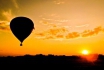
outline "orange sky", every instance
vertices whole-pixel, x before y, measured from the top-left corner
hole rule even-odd
[[[0,55],[15,55],[13,56],[20,55],[30,54],[32,55],[39,54],[43,54],[48,55],[46,54],[63,55],[79,55],[82,50],[85,49],[89,50],[92,53],[104,54],[104,45],[103,47],[104,37],[104,0],[26,0],[28,1],[22,0],[8,0],[6,1],[2,0],[0,6]],[[29,37],[24,40],[23,45],[24,46],[20,46],[20,42],[19,41],[12,33],[9,27],[10,20],[17,16],[25,16],[33,20],[35,27],[35,28]]]

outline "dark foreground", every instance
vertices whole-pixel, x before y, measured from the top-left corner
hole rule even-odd
[[[78,56],[59,56],[49,55],[47,56],[39,54],[40,55],[35,55],[33,56],[29,55],[21,56],[11,57],[13,56],[4,57],[0,57],[0,65],[1,65],[0,67],[5,66],[11,66],[9,65],[13,66],[17,66],[18,64],[18,67],[21,66],[23,67],[24,65],[26,69],[27,66],[30,66],[34,68],[34,69],[37,68],[41,68],[45,69],[43,68],[47,69],[45,68],[51,68],[49,69],[53,68],[55,69],[56,68],[60,68],[58,69],[63,68],[67,68],[63,70],[69,69],[68,70],[78,69],[77,70],[83,69],[82,70],[86,69],[97,70],[103,70],[104,66],[104,56],[102,55],[98,55],[98,57],[96,61],[92,62],[90,62],[86,60],[84,60]]]

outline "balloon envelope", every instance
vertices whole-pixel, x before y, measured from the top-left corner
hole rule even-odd
[[[26,17],[16,17],[12,19],[10,23],[10,28],[12,32],[17,38],[21,43],[20,46],[22,46],[22,42],[29,36],[34,28],[34,24],[31,19],[30,19]]]

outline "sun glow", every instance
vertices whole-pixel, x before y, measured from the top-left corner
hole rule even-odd
[[[89,54],[89,51],[88,50],[84,50],[83,49],[82,54],[87,55]]]
[[[97,60],[98,56],[98,54],[95,54],[91,52],[90,51],[85,49],[86,50],[83,50],[81,51],[82,55],[81,56],[82,60],[85,60],[83,61],[87,60],[89,62],[93,62]]]

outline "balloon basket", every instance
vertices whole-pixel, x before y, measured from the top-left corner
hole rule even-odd
[[[22,43],[19,45],[22,46]]]

